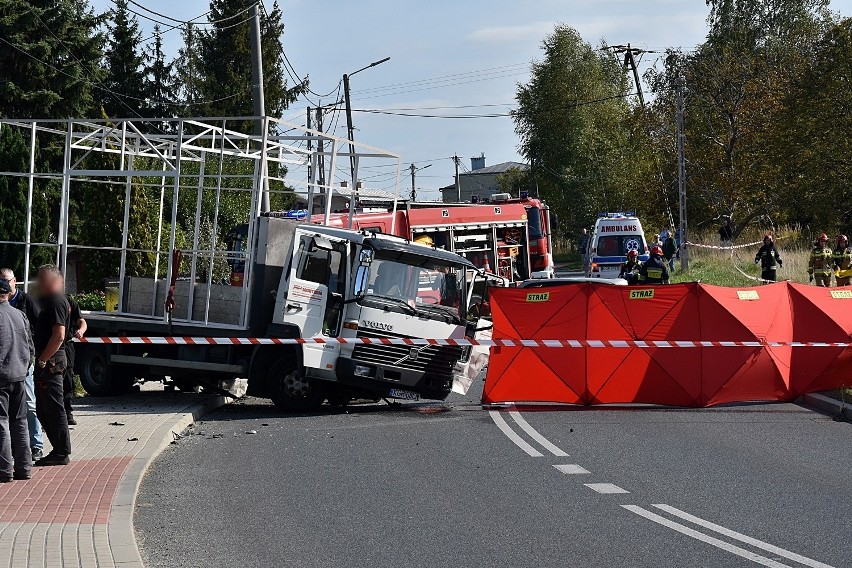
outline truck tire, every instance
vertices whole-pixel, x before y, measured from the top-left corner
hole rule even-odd
[[[110,363],[110,353],[108,347],[89,345],[84,349],[80,350],[78,346],[75,369],[80,376],[82,386],[88,394],[98,397],[115,396],[125,394],[130,391],[135,381],[134,377],[124,378],[124,373],[116,372],[116,368]]]
[[[295,364],[291,356],[286,356],[278,359],[270,366],[267,378],[267,383],[270,387],[272,400],[279,409],[288,413],[308,412],[318,409],[322,404],[326,396],[325,390],[319,381],[305,377],[303,369]]]

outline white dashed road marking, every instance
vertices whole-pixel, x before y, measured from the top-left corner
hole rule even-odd
[[[584,468],[577,464],[566,464],[562,465],[554,465],[553,467],[565,474],[571,475],[576,474],[590,474],[590,472]]]
[[[543,457],[543,454],[537,450],[522,438],[513,430],[509,426],[504,419],[499,411],[492,410],[488,412],[496,425],[510,440],[531,457]]]
[[[628,491],[610,483],[591,483],[587,484],[583,484],[587,487],[598,493],[603,494],[628,494]]]
[[[791,568],[790,566],[760,555],[716,538],[712,537],[686,526],[673,521],[649,511],[638,506],[630,505],[621,505],[626,509],[632,512],[656,523],[698,540],[759,564],[772,568]]]
[[[524,419],[518,411],[512,409],[509,413],[512,418],[525,433],[547,450],[555,456],[562,457],[567,457],[568,454],[556,446],[543,436]]]
[[[669,513],[682,519],[701,526],[728,537],[772,553],[784,558],[788,559],[813,568],[834,568],[829,565],[800,555],[770,544],[748,536],[695,516],[668,505],[662,504],[655,504],[654,507]]]

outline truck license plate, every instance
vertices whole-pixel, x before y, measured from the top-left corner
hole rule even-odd
[[[409,400],[414,401],[418,401],[420,398],[419,394],[414,392],[401,389],[390,389],[389,397],[399,399]]]

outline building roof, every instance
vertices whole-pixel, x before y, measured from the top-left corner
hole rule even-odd
[[[504,173],[511,169],[516,169],[524,171],[530,168],[528,165],[523,163],[510,161],[508,162],[501,163],[468,172],[462,173],[459,176],[464,176],[488,174],[497,174]]]

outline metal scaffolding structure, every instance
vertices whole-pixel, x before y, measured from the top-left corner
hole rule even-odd
[[[226,250],[221,242],[220,219],[224,202],[241,205],[250,236],[254,234],[256,218],[261,214],[265,197],[292,193],[307,207],[309,215],[323,213],[326,224],[332,211],[332,198],[340,185],[339,159],[354,159],[356,175],[345,184],[357,188],[357,167],[365,161],[397,168],[393,193],[399,196],[400,155],[270,117],[218,117],[214,118],[90,120],[0,120],[0,129],[17,129],[29,144],[29,159],[24,171],[0,171],[0,180],[7,178],[7,188],[26,180],[26,221],[23,235],[3,235],[0,244],[23,248],[23,286],[28,287],[33,270],[33,250],[47,247],[63,273],[68,271],[69,253],[88,252],[115,259],[115,274],[118,284],[118,313],[165,319],[157,304],[165,286],[174,282],[172,251],[180,250],[184,259],[178,270],[182,279],[192,283],[184,316],[174,321],[211,324],[211,291],[216,287],[214,264],[239,254],[252,259],[252,238],[243,251]],[[121,224],[121,242],[93,245],[83,234],[76,243],[71,240],[72,197],[83,186],[123,191],[122,208],[114,213],[116,223]],[[131,247],[133,202],[153,195],[158,203],[157,230],[153,248]],[[132,275],[149,280],[152,292],[149,309],[144,312],[128,305],[128,259],[134,255],[149,255],[154,265],[150,275]],[[51,211],[48,242],[33,242],[33,209],[38,201],[41,209]],[[251,266],[248,261],[242,287],[238,321],[226,322],[243,328],[247,323]],[[246,134],[227,126],[250,121],[263,121],[262,135]],[[178,230],[181,219],[192,224],[190,247]],[[206,290],[203,310],[195,306],[198,283]],[[59,184],[59,197],[40,190],[42,184]],[[43,159],[45,152],[60,159]],[[73,215],[86,216],[86,211],[75,211]],[[165,261],[165,281],[161,278]]]

